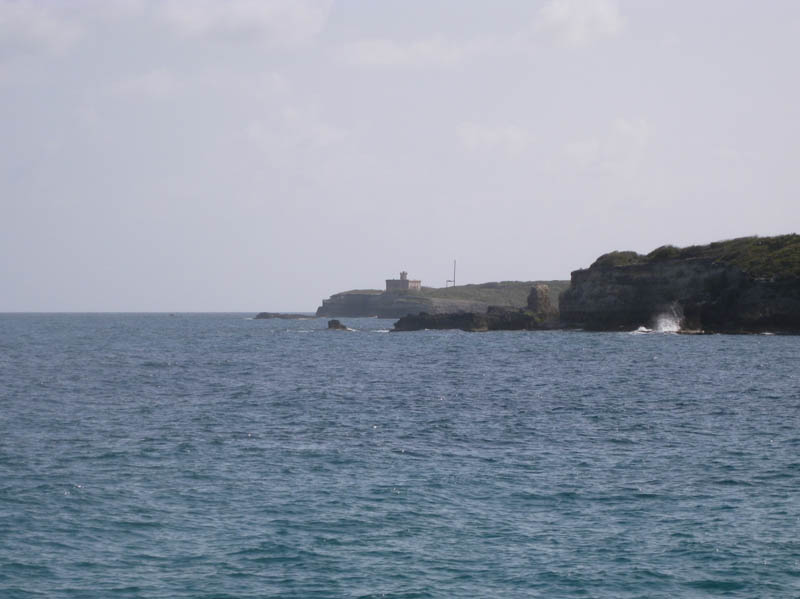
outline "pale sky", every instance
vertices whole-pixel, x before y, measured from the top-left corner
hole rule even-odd
[[[687,245],[746,235],[770,235],[800,231],[800,2],[634,0],[452,1],[172,0],[0,1],[0,311],[311,311],[331,293],[352,288],[379,288],[402,269],[428,286],[443,286],[457,258],[459,284],[503,280],[563,279],[611,249],[647,252],[663,244]]]

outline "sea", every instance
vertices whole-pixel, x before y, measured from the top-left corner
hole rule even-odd
[[[0,598],[435,598],[476,597],[609,598],[800,597],[800,336],[683,335],[645,330],[615,333],[563,331],[465,333],[457,330],[390,333],[392,320],[341,318],[351,331],[327,330],[327,320],[253,320],[251,314],[103,314],[0,314]]]

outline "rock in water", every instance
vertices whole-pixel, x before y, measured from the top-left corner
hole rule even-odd
[[[433,315],[425,313],[414,315],[408,315],[399,319],[395,324],[392,332],[413,331],[428,329],[458,329],[471,332],[486,331],[515,330],[549,330],[557,327],[558,323],[556,317],[543,317],[528,310],[510,309],[503,307],[493,306],[485,313],[462,313],[440,314]]]
[[[348,330],[348,327],[340,322],[340,321],[336,319],[328,320],[328,329],[333,330]]]

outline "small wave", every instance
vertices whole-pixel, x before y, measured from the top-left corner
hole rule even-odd
[[[168,362],[152,360],[148,360],[143,362],[142,362],[141,366],[145,368],[167,368],[172,365]]]
[[[745,486],[750,487],[754,485],[747,481],[739,479],[729,478],[722,478],[720,479],[713,479],[709,481],[713,484],[724,486]]]
[[[374,330],[371,332],[376,333],[387,333],[391,331],[388,329],[377,329],[379,330]]]
[[[667,315],[662,315],[657,318],[653,329],[643,326],[639,326],[636,330],[628,332],[630,334],[636,335],[657,333],[664,334],[676,334],[681,332],[680,322]]]
[[[699,580],[688,582],[688,586],[705,591],[723,591],[727,592],[739,590],[746,587],[743,583],[737,581],[717,580],[707,580]]]
[[[651,333],[654,331],[653,330],[643,326],[639,326],[636,330],[630,332],[630,334],[644,334]]]
[[[625,437],[612,437],[608,439],[608,442],[614,444],[630,445],[637,444],[635,440]]]

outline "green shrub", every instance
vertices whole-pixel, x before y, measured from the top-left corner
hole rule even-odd
[[[672,246],[663,246],[648,254],[647,261],[656,261],[675,258],[686,259],[705,259],[733,265],[755,277],[800,277],[800,235],[790,234],[772,237],[745,237],[714,242],[707,245],[697,245],[679,249]]]
[[[661,261],[679,258],[681,253],[680,249],[672,245],[664,245],[654,250],[647,255],[647,259],[651,261]]]
[[[592,264],[592,267],[616,267],[625,266],[642,263],[644,257],[633,251],[613,251],[602,255]]]

